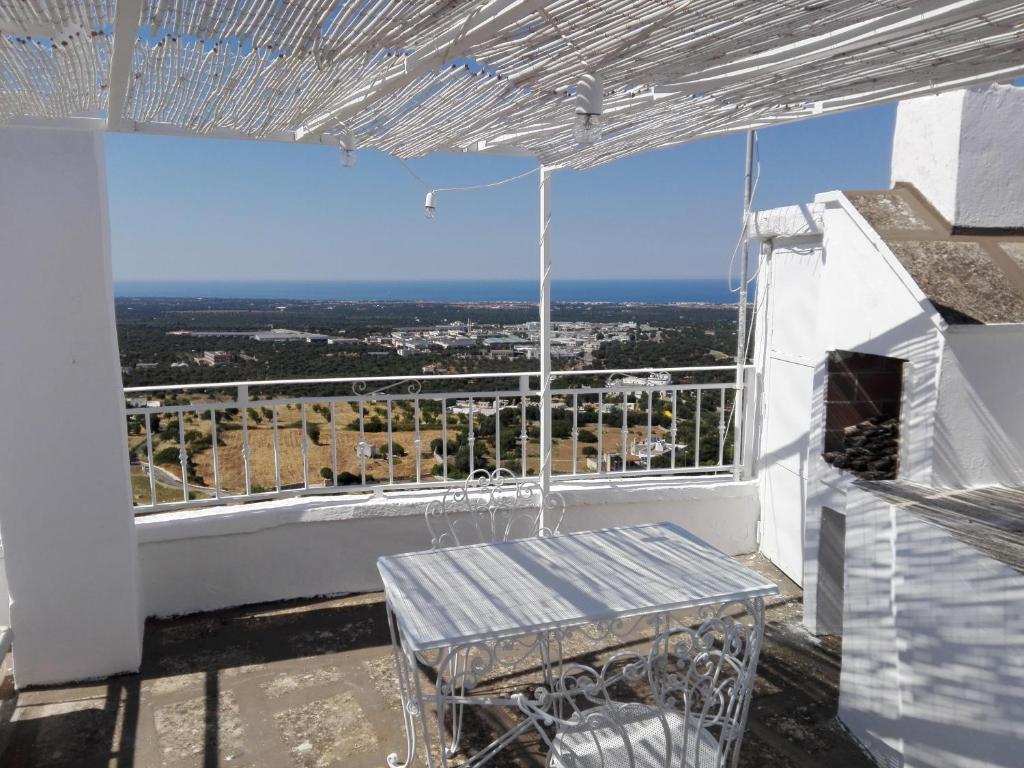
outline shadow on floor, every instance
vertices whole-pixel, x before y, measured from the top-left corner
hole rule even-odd
[[[255,766],[310,768],[384,766],[384,756],[404,745],[400,704],[393,679],[388,630],[380,593],[333,599],[291,601],[147,623],[142,672],[100,682],[15,692],[9,674],[0,683],[0,764],[6,768],[62,766],[113,766],[117,768]],[[799,590],[779,572],[758,557],[743,560],[785,587],[781,597],[769,605],[767,637],[740,764],[744,766],[866,768],[871,766],[835,721],[841,648],[837,638],[812,638],[801,630]],[[506,720],[505,714],[488,710],[465,721],[469,747],[481,746]],[[545,758],[536,740],[524,739],[521,747],[490,764],[543,767]]]

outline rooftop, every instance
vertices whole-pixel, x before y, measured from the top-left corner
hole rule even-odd
[[[911,185],[899,184],[890,191],[852,192],[845,193],[858,211],[879,235],[946,321],[951,324],[1024,323],[1024,232],[955,231]]]
[[[103,682],[14,692],[9,675],[0,685],[0,761],[6,768],[106,765],[177,768],[224,765],[310,768],[380,766],[386,754],[400,746],[402,723],[382,593],[372,593],[345,597],[258,605],[175,619],[147,621],[144,665],[139,675],[115,677]],[[871,766],[835,719],[841,646],[838,637],[813,638],[800,627],[801,593],[783,574],[759,555],[739,558],[781,586],[783,593],[769,601],[767,643],[758,668],[758,678],[740,766],[785,768],[867,768]],[[496,766],[543,767],[544,752],[529,740],[518,751],[499,756]],[[510,687],[531,675],[530,669],[516,669],[490,684]],[[466,732],[484,735],[492,725],[477,719]],[[601,655],[622,648],[607,646]]]

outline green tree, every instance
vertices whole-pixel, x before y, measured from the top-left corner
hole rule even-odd
[[[167,465],[180,463],[180,455],[179,448],[174,446],[168,446],[156,452],[153,458],[154,463]]]

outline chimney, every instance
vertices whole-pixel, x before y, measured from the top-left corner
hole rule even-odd
[[[1024,230],[1024,88],[1007,85],[962,90],[900,102],[898,107],[892,154],[892,181],[912,184],[956,230]]]

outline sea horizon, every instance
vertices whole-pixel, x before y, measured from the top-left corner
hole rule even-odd
[[[453,280],[249,281],[159,281],[114,280],[114,296],[120,298],[259,299],[264,300],[456,302],[537,302],[538,286],[536,280]],[[736,303],[737,295],[731,291],[725,279],[588,279],[554,280],[552,284],[552,301],[559,302],[672,304],[678,303],[729,304]]]

